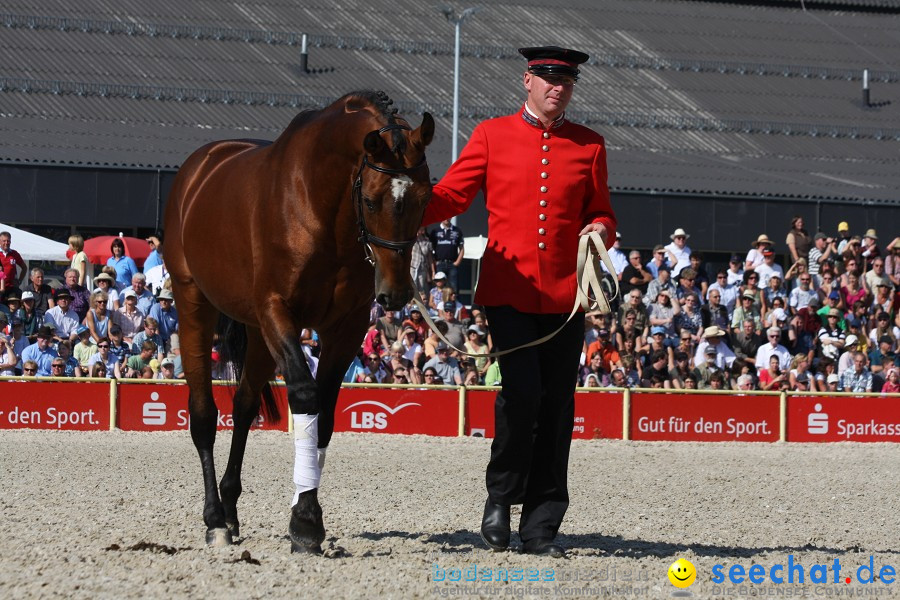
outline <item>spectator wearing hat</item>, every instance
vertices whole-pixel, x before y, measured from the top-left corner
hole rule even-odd
[[[565,120],[565,109],[572,96],[579,64],[589,59],[584,53],[553,47],[521,49],[529,64],[522,80],[528,98],[519,113],[486,121],[476,126],[465,149],[434,189],[423,222],[435,222],[464,211],[481,190],[487,203],[489,237],[475,301],[485,306],[495,344],[501,349],[515,347],[559,329],[575,302],[575,271],[579,236],[595,231],[609,247],[615,239],[616,223],[609,200],[604,139],[595,132]],[[519,530],[525,552],[563,557],[565,551],[553,541],[568,505],[567,472],[578,361],[584,331],[582,318],[578,314],[549,342],[500,357],[504,377],[496,408],[496,432],[486,478],[489,497],[482,520],[482,536],[492,549],[505,549],[509,543],[509,506],[523,504]]]
[[[44,270],[38,267],[31,268],[29,284],[24,289],[22,294],[23,304],[27,297],[34,301],[33,309],[36,315],[42,320],[46,311],[55,306],[55,302],[52,289],[48,284],[44,283]],[[26,332],[28,329],[28,323],[26,323]],[[40,326],[40,322],[35,329]]]
[[[873,379],[872,374],[866,366],[866,356],[861,352],[855,352],[853,356],[853,368],[848,369],[841,374],[839,386],[840,391],[854,393],[871,392],[873,389]]]
[[[447,284],[447,275],[442,271],[438,271],[434,276],[434,287],[430,290],[428,300],[428,307],[432,312],[431,316],[436,318],[439,314],[443,303],[443,289]]]
[[[629,253],[628,260],[628,264],[622,269],[621,276],[620,290],[623,295],[630,293],[632,290],[636,290],[642,295],[646,292],[649,284],[654,277],[641,263],[641,253],[637,250],[633,250]]]
[[[614,275],[621,283],[625,268],[630,265],[630,260],[621,249],[621,233],[617,231],[613,246],[609,250],[608,255],[616,271]],[[601,262],[600,264],[601,268],[604,272],[608,272],[606,265]],[[640,265],[640,254],[638,251],[637,260],[638,267]]]
[[[464,237],[460,228],[452,224],[451,219],[442,219],[439,226],[431,232],[430,237],[434,254],[435,268],[446,275],[448,286],[458,290],[458,268],[464,256]]]
[[[162,339],[165,354],[172,350],[172,336],[177,336],[178,328],[178,316],[176,308],[174,305],[174,299],[171,289],[164,288],[159,291],[157,298],[157,302],[152,305],[149,316],[153,317],[158,322],[160,339]]]
[[[115,284],[115,278],[109,273],[104,270],[100,274],[93,278],[94,292],[101,291],[107,294],[107,312],[111,315],[117,311],[121,307],[120,296]]]
[[[422,345],[430,333],[430,329],[427,323],[424,319],[421,311],[417,305],[413,305],[409,307],[409,317],[401,323],[404,328],[408,327],[414,329],[416,333],[416,342]]]
[[[733,285],[739,288],[743,284],[744,278],[744,273],[743,262],[738,254],[733,254],[730,258],[728,267],[726,272],[727,278],[727,282],[729,285]]]
[[[716,348],[710,345],[705,348],[699,360],[695,359],[696,366],[693,372],[693,374],[697,380],[698,389],[708,389],[712,388],[711,381],[712,376],[717,373],[721,374],[722,370],[716,363],[717,355]]]
[[[766,234],[760,234],[755,242],[751,243],[751,249],[748,253],[744,262],[744,270],[754,270],[764,263],[764,251],[772,248],[773,242],[768,238]]]
[[[445,384],[452,385],[462,385],[462,378],[458,361],[454,358],[450,356],[450,347],[444,342],[439,342],[436,347],[436,355],[425,363],[423,371],[427,371],[432,368]]]
[[[873,326],[869,334],[869,339],[873,347],[878,345],[880,339],[884,336],[889,337],[892,341],[892,350],[897,352],[898,348],[897,343],[898,335],[900,335],[900,327],[892,326],[890,314],[886,312],[879,312],[873,321]]]
[[[135,293],[137,297],[137,306],[145,315],[149,315],[152,305],[156,302],[156,298],[146,287],[146,276],[142,273],[136,273],[132,276],[131,283],[131,288]]]
[[[781,338],[782,333],[780,329],[776,327],[771,327],[766,330],[767,342],[760,346],[755,357],[755,364],[758,371],[766,369],[772,356],[777,356],[779,360],[779,366],[782,371],[787,371],[790,367],[792,357],[788,350],[779,343]]]
[[[895,366],[900,366],[900,358],[893,350],[893,344],[894,340],[889,336],[883,335],[868,353],[869,368],[876,380],[876,388],[881,387],[878,384],[883,382],[887,370]]]
[[[885,377],[885,381],[880,391],[885,394],[890,393],[896,394],[900,393],[900,368],[894,366],[888,368]]]
[[[845,344],[845,334],[839,323],[841,317],[841,313],[839,309],[833,307],[828,309],[825,315],[825,323],[818,332],[818,336],[820,358],[828,358],[837,362],[840,353]]]
[[[56,305],[51,309],[46,312],[43,318],[43,323],[51,327],[55,330],[54,336],[57,341],[70,338],[73,342],[77,339],[76,330],[82,322],[71,306],[72,297],[68,289],[64,288],[57,292],[55,300]]]
[[[468,340],[465,343],[465,350],[470,354],[486,354],[490,351],[485,341],[486,333],[477,325],[472,324],[466,330]],[[472,358],[475,367],[479,375],[479,379],[483,379],[490,365],[491,359],[485,356],[477,356]]]
[[[804,221],[802,216],[794,216],[791,220],[791,225],[786,237],[786,244],[789,249],[792,263],[797,262],[800,258],[807,259],[812,243],[812,239],[808,233],[804,228]]]
[[[670,258],[674,259],[675,264],[672,268],[672,274],[675,278],[680,274],[681,270],[690,266],[690,261],[691,249],[685,242],[690,236],[684,229],[679,227],[669,236],[672,241],[664,248],[671,254]]]
[[[75,335],[78,340],[74,342],[72,354],[78,363],[78,368],[76,368],[76,377],[88,376],[90,372],[89,359],[98,352],[97,345],[92,341],[90,328],[80,324],[75,331]]]
[[[741,295],[741,303],[734,311],[732,316],[731,327],[734,335],[736,335],[742,330],[744,320],[751,320],[754,324],[754,330],[757,334],[761,334],[762,330],[762,320],[759,310],[754,306],[755,294],[748,290]]]
[[[837,231],[838,229],[837,252],[838,255],[843,255],[849,244],[851,237],[849,225],[846,221],[843,221],[838,224]]]
[[[670,364],[674,364],[674,353],[673,344],[669,342],[666,336],[666,329],[661,326],[654,326],[650,328],[650,334],[647,345],[641,348],[641,354],[645,363],[654,352],[658,350],[665,350],[670,359]]]
[[[151,250],[148,256],[145,260],[143,266],[144,273],[147,274],[149,280],[149,271],[156,267],[163,265],[162,248],[162,243],[163,235],[161,231],[158,231],[147,237],[146,240]]]
[[[58,356],[57,351],[52,347],[53,335],[52,330],[50,326],[44,325],[37,331],[37,341],[33,344],[29,345],[23,352],[21,357],[23,362],[33,361],[37,366],[36,376],[43,377],[50,376],[52,360]]]
[[[827,263],[833,266],[834,262],[834,256],[838,254],[834,239],[821,232],[815,233],[813,244],[809,251],[807,265],[808,263],[808,271],[815,279],[814,283],[817,288],[821,284],[821,280],[819,276],[823,265]]]
[[[670,298],[675,298],[677,289],[674,283],[671,279],[671,271],[667,265],[659,265],[657,272],[657,278],[650,282],[646,293],[643,298],[644,304],[649,307],[656,303],[659,292],[664,289],[668,292]]]
[[[759,277],[757,285],[758,289],[765,289],[769,284],[769,280],[773,275],[777,275],[781,281],[784,281],[784,271],[782,267],[775,262],[775,252],[770,248],[765,248],[762,253],[764,258],[763,263],[757,266],[754,270]]]
[[[714,361],[717,367],[721,370],[730,369],[736,358],[735,354],[726,344],[724,340],[727,332],[715,325],[704,328],[702,335],[702,339],[697,346],[694,358],[694,364],[700,364],[707,361],[706,357],[709,349],[713,349],[715,357]]]
[[[146,316],[137,306],[137,294],[132,288],[128,288],[123,293],[124,304],[113,316],[113,322],[120,327],[125,342],[129,344],[133,343],[134,336],[138,333],[143,330]]]
[[[455,317],[456,307],[456,303],[451,301],[441,304],[440,320],[447,324],[447,330],[445,336],[452,346],[460,350],[465,343],[466,339],[465,329],[461,322]]]
[[[13,316],[18,314],[21,308],[21,298],[18,290],[12,290],[7,295],[5,301],[0,301],[0,313],[8,318],[9,322]]]
[[[175,372],[175,362],[173,358],[167,356],[167,357],[160,361],[160,369],[156,377],[163,380],[172,380],[176,379]]]
[[[881,252],[877,244],[878,238],[876,230],[873,228],[869,228],[866,232],[862,239],[861,252],[861,257],[866,265],[870,265],[875,258],[881,258]],[[861,270],[866,271],[866,266]]]
[[[667,256],[667,252],[664,246],[658,243],[652,250],[652,257],[645,265],[646,271],[651,274],[651,280],[658,278],[658,270],[661,265],[666,265],[670,270],[674,262],[670,263]]]
[[[78,272],[74,269],[70,268],[65,270],[64,275],[65,287],[63,288],[69,292],[70,296],[69,308],[77,314],[79,322],[83,321],[91,307],[90,292],[85,286],[78,284]],[[56,293],[58,298],[59,292]]]
[[[0,293],[7,292],[20,286],[25,277],[26,270],[26,263],[19,253],[15,250],[11,249],[11,233],[7,231],[0,231]]]
[[[93,375],[93,368],[95,364],[102,364],[106,373],[106,377],[120,379],[122,376],[120,365],[124,364],[119,361],[117,356],[111,352],[111,347],[110,340],[106,339],[102,339],[96,346],[96,352],[89,357],[88,362],[88,372],[83,376]]]
[[[756,329],[756,325],[752,319],[745,319],[742,323],[742,328],[733,336],[733,351],[737,359],[742,360],[755,367],[755,360],[756,354],[759,348],[765,341]]]
[[[815,381],[820,392],[834,392],[839,391],[838,388],[840,379],[839,375],[835,372],[835,362],[828,360],[820,363],[815,375]]]
[[[110,249],[111,255],[107,260],[106,265],[114,268],[116,272],[116,277],[117,283],[123,287],[127,287],[132,284],[132,280],[133,275],[139,272],[137,267],[133,259],[125,255],[125,245],[121,238],[115,238],[111,243]]]

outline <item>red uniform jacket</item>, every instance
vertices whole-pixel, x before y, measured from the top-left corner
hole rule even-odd
[[[580,231],[588,223],[603,223],[607,229],[609,246],[614,242],[617,222],[611,208],[607,183],[606,151],[603,137],[590,129],[565,120],[548,130],[519,113],[479,123],[458,159],[434,188],[423,219],[425,225],[465,212],[479,191],[483,189],[488,215],[488,237],[475,299],[481,305],[509,305],[525,313],[569,313],[575,301],[577,252]]]

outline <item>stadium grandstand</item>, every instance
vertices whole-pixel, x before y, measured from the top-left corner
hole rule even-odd
[[[678,226],[689,230],[693,249],[715,252],[745,251],[760,232],[769,232],[780,254],[792,214],[803,215],[810,231],[834,232],[838,221],[849,221],[855,234],[876,227],[888,241],[900,230],[900,3],[886,0],[719,2],[677,0],[476,1],[454,8],[483,7],[461,27],[460,148],[478,121],[514,111],[522,100],[520,46],[552,43],[582,49],[590,54],[568,115],[606,136],[613,201],[628,248],[651,248]],[[180,162],[195,148],[211,140],[236,137],[274,139],[298,111],[322,106],[350,90],[383,89],[414,124],[425,110],[437,117],[438,132],[428,155],[433,177],[440,177],[450,163],[455,31],[435,4],[413,0],[321,1],[256,0],[245,2],[150,0],[19,0],[4,4],[0,18],[0,221],[64,239],[73,229],[88,235],[113,231],[147,232],[159,226],[169,186]],[[460,220],[467,235],[485,232],[484,213],[474,209]],[[301,38],[308,35],[308,63],[302,68]],[[864,101],[863,72],[868,68],[869,100]]]

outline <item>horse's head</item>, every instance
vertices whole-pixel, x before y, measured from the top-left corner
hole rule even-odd
[[[431,191],[428,167],[425,158],[425,147],[431,142],[434,132],[434,121],[430,113],[425,113],[421,125],[414,131],[401,119],[377,130],[370,131],[363,140],[364,157],[354,184],[354,191],[361,241],[364,245],[367,258],[375,268],[375,299],[388,310],[399,310],[412,298],[414,291],[410,275],[411,254]]]

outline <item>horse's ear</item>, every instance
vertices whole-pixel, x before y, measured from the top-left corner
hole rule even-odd
[[[386,144],[378,131],[373,130],[366,135],[363,142],[363,146],[365,150],[369,155],[373,156],[377,153],[385,148]]]
[[[423,119],[418,131],[423,146],[426,146],[430,144],[434,137],[435,125],[434,119],[430,113],[426,112],[423,115]]]

